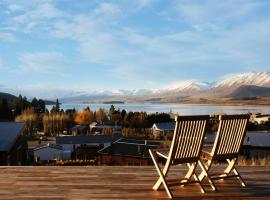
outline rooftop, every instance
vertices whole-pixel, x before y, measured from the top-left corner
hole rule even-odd
[[[163,130],[161,131],[165,130],[172,131],[175,129],[175,122],[164,122],[160,123],[156,123],[155,122],[154,127],[155,125],[158,130]]]
[[[38,150],[46,148],[53,148],[54,149],[63,150],[63,147],[60,145],[51,143],[47,143],[47,144],[40,145],[38,146],[34,149],[35,151]]]
[[[82,144],[99,143],[107,143],[112,142],[119,139],[121,137],[116,136],[104,135],[93,135],[89,136],[66,136],[56,137],[56,144]]]
[[[246,137],[245,137],[243,145],[255,147],[270,147],[270,132],[247,132]]]
[[[22,130],[24,129],[25,123],[13,122],[0,122],[0,151],[10,151],[10,150],[15,142],[17,137],[21,134]]]
[[[150,142],[142,140],[139,140],[127,139],[122,138],[118,140],[111,145],[99,151],[100,154],[106,154],[122,156],[134,157],[143,158],[150,158],[149,151],[149,149],[156,149],[160,147],[160,143],[154,142]]]
[[[168,199],[164,189],[157,191],[153,191],[152,187],[158,176],[153,166],[144,167],[104,166],[98,166],[84,167],[0,167],[0,189],[1,199],[56,199],[60,200],[67,199],[145,199],[143,200]],[[184,187],[173,187],[173,193],[176,199],[188,199],[187,198],[196,199],[269,199],[270,195],[270,166],[247,166],[238,168],[240,172],[247,183],[247,188],[240,188],[238,183],[235,179],[215,182],[220,192],[214,192],[210,191],[210,187],[206,187],[208,193],[204,194],[200,193],[199,185],[191,185]],[[187,167],[181,166],[173,169],[170,175],[175,177],[175,175],[184,176]]]

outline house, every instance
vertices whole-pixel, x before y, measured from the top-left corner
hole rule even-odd
[[[81,125],[77,125],[72,128],[71,129],[72,134],[73,136],[82,135],[87,135],[88,131],[88,130],[87,126]]]
[[[139,140],[127,139],[121,138],[110,145],[110,146],[106,147],[99,151],[100,157],[100,164],[103,165],[116,165],[143,166],[152,164],[149,153],[149,149],[155,149],[160,148],[160,143],[154,142],[149,142],[145,140]]]
[[[257,115],[253,118],[253,122],[256,124],[264,124],[270,122],[270,115]]]
[[[99,133],[103,135],[121,135],[121,133],[122,127],[118,125],[104,124],[100,124],[96,122],[94,122],[90,124],[90,132],[93,133]]]
[[[25,123],[13,122],[0,122],[0,165],[24,165],[26,160],[26,155],[27,145],[26,141],[23,140],[22,135],[23,132],[25,127]]]
[[[66,136],[56,137],[56,144],[62,146],[64,150],[70,151],[72,154],[72,158],[89,159],[93,159],[98,156],[98,150],[99,150],[110,145],[111,145],[111,143],[119,139],[120,138],[119,136],[101,135],[89,135],[87,136]]]
[[[242,149],[241,154],[245,156],[246,158],[251,159],[265,158],[270,157],[270,132],[247,132],[246,136],[244,140]]]
[[[47,162],[55,160],[70,160],[71,156],[71,152],[66,150],[66,152],[61,145],[54,144],[50,143],[49,143],[45,145],[41,145],[37,147],[33,150],[34,152],[34,161],[37,162],[42,162],[46,161]]]
[[[164,122],[162,123],[154,123],[152,127],[152,129],[153,135],[155,139],[172,139],[175,128],[175,122]]]

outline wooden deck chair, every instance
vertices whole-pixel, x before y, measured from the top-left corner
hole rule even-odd
[[[206,192],[205,191],[199,180],[197,175],[195,171],[199,159],[203,144],[207,124],[209,120],[209,116],[178,116],[175,118],[176,124],[175,129],[170,149],[168,149],[166,154],[164,151],[156,150],[149,150],[151,157],[159,175],[160,176],[156,183],[153,187],[154,190],[158,190],[163,182],[163,184],[165,189],[169,197],[173,198],[172,191],[171,193],[170,186],[183,185],[193,183],[199,183],[202,193]],[[176,183],[171,184],[168,182],[167,177],[169,170],[172,165],[184,164],[186,163],[189,169],[184,179],[182,180],[178,179]],[[159,157],[164,158],[166,162],[162,171],[160,167],[157,160],[158,156]],[[192,176],[194,177],[195,181],[191,181]]]
[[[204,162],[199,162],[200,166],[204,169],[199,176],[199,180],[202,181],[206,176],[208,180],[226,179],[227,178],[236,177],[240,182],[243,187],[246,185],[241,176],[237,170],[235,166],[239,155],[241,145],[242,145],[247,129],[248,122],[250,117],[249,115],[221,115],[220,118],[219,126],[215,141],[211,152],[206,151],[202,149],[201,159],[207,160]],[[220,174],[214,174],[210,175],[209,172],[214,161],[218,160],[226,160],[228,164],[227,168]],[[210,183],[213,190],[217,190],[215,186],[212,181],[212,183]],[[229,174],[234,173],[231,175]]]

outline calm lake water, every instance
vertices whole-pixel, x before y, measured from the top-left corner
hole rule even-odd
[[[140,103],[134,103],[130,104],[114,104],[116,109],[124,109],[127,111],[146,111],[147,113],[164,112],[168,112],[172,111],[173,113],[177,113],[181,115],[195,115],[214,114],[212,113],[221,114],[221,113],[228,114],[232,114],[255,113],[270,113],[270,106],[250,105],[233,106],[231,105],[215,105],[193,104],[162,104]],[[62,104],[60,107],[65,110],[75,108],[78,112],[89,106],[91,110],[97,111],[100,107],[106,109],[104,110],[109,110],[111,104]],[[46,105],[47,109],[49,110],[53,107],[50,105]]]

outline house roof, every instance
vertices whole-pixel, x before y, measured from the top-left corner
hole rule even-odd
[[[56,144],[81,144],[98,143],[100,144],[105,143],[112,142],[117,140],[121,137],[117,136],[103,135],[92,135],[90,136],[66,136],[56,137]]]
[[[0,122],[0,151],[10,151],[15,142],[18,137],[22,132],[25,126],[25,123],[17,122]]]
[[[156,126],[157,129],[162,131],[167,130],[165,131],[172,130],[172,132],[175,128],[175,122],[166,122],[162,123],[156,123],[152,126]]]
[[[122,127],[118,125],[104,124],[100,124],[96,122],[94,122],[90,124],[91,129],[92,128],[107,129],[121,129]]]
[[[145,140],[140,140],[132,139],[122,138],[118,140],[115,142],[120,143],[125,143],[134,144],[141,145],[145,145],[145,143],[150,146],[160,146],[160,143],[158,142],[149,141]]]
[[[70,129],[73,131],[82,131],[87,128],[86,126],[82,125],[77,125],[72,128]]]
[[[60,145],[51,143],[47,143],[49,144],[41,145],[37,146],[34,150],[34,151],[46,148],[51,148],[59,150],[63,150],[63,147]]]
[[[270,132],[247,132],[246,137],[245,137],[243,145],[247,146],[258,147],[270,147]]]
[[[147,142],[145,146],[145,140],[138,141],[140,140],[119,139],[111,145],[99,151],[100,154],[105,154],[114,155],[131,157],[146,158],[150,158],[149,151],[149,149],[156,149],[160,147],[160,144],[158,143],[153,143]]]

